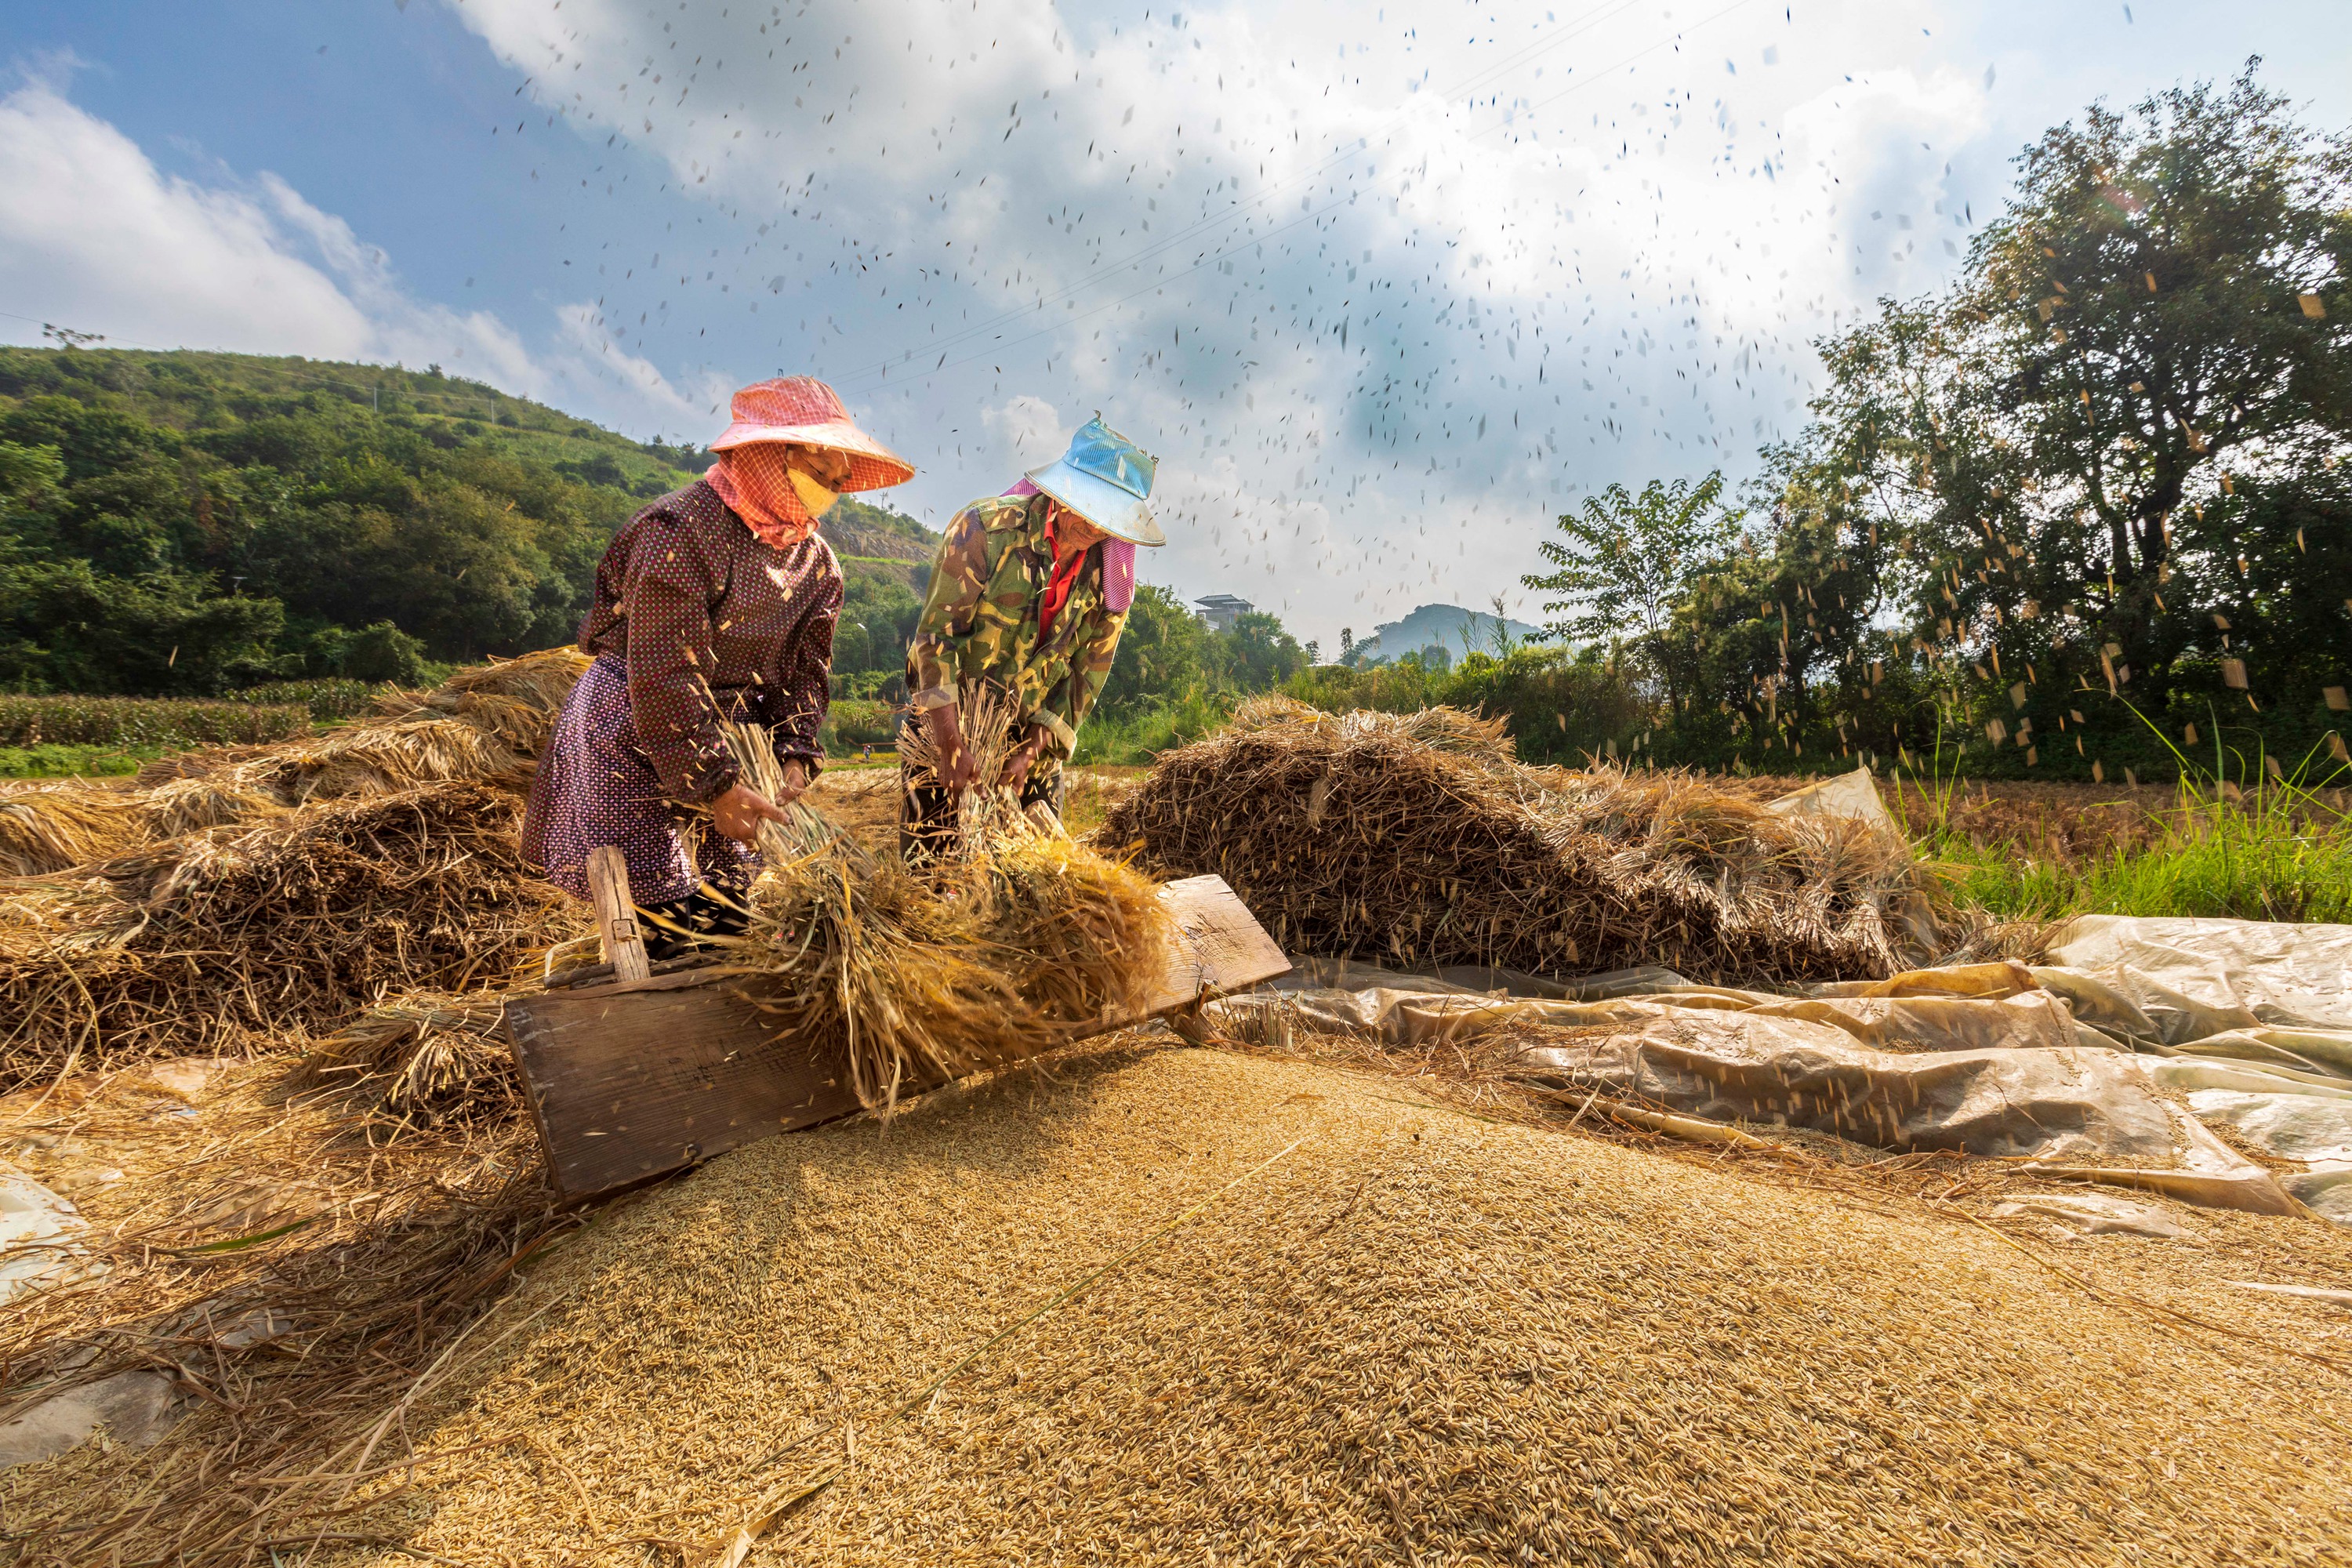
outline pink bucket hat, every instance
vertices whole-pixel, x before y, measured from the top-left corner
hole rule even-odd
[[[840,489],[850,491],[876,489],[903,484],[914,476],[915,467],[856,427],[833,388],[814,377],[799,376],[770,380],[743,387],[731,398],[730,427],[709,446],[716,452],[755,443],[797,444],[839,451],[850,458],[851,478]]]

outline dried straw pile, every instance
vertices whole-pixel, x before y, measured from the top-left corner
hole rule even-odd
[[[856,1122],[745,1147],[599,1221],[550,1255],[393,1417],[400,1388],[378,1395],[379,1447],[321,1433],[304,1452],[215,1464],[211,1475],[253,1502],[249,1539],[342,1538],[331,1563],[719,1562],[737,1531],[780,1510],[749,1563],[1553,1563],[1842,1564],[2328,1562],[2352,1554],[2352,1433],[2342,1375],[2269,1348],[2312,1331],[2312,1307],[2230,1290],[2237,1237],[2279,1222],[2183,1212],[2189,1238],[2076,1246],[2051,1263],[1949,1208],[1782,1187],[1621,1145],[1403,1103],[1393,1082],[1129,1039],[903,1114],[886,1138]],[[14,1531],[55,1531],[136,1514],[165,1465],[182,1476],[234,1416],[208,1408],[166,1451],[74,1455],[3,1480]],[[2243,1337],[2198,1336],[2072,1282],[2083,1271],[2200,1312],[2242,1318]],[[167,1558],[177,1513],[106,1532],[127,1562]]]
[[[392,693],[383,700],[383,717],[316,736],[269,744],[208,747],[161,759],[142,768],[128,790],[109,784],[76,782],[12,792],[0,799],[0,878],[47,876],[205,828],[267,816],[312,802],[394,794],[439,783],[467,780],[520,793],[566,695],[589,661],[575,647],[544,650],[461,670],[434,691]]]
[[[961,1077],[1048,1047],[1106,1013],[1131,1007],[1155,977],[1166,922],[1150,880],[1075,843],[1047,808],[1024,812],[1013,792],[991,784],[965,792],[958,851],[919,875],[894,858],[875,856],[798,802],[790,826],[763,823],[760,844],[766,868],[750,893],[750,932],[731,945],[728,965],[778,1023],[779,1035],[820,1054],[845,1049],[850,1080],[862,1103],[887,1111],[904,1089]],[[964,733],[986,780],[995,779],[1013,746],[1010,708],[983,689],[971,689],[961,702]],[[782,775],[767,732],[756,726],[730,726],[730,742],[751,784],[777,799]],[[918,768],[936,768],[936,757],[910,752]]]
[[[583,916],[560,892],[529,876],[520,862],[515,798],[477,784],[447,783],[393,795],[330,803],[199,833],[93,867],[84,879],[32,885],[0,908],[0,1085],[16,1085],[78,1062],[85,1067],[161,1052],[231,1052],[337,1025],[383,992],[429,984],[458,989],[499,980],[526,954],[582,929]]]
[[[1276,698],[1246,704],[1227,731],[1162,756],[1144,784],[1114,809],[1097,837],[1107,845],[1139,847],[1143,861],[1166,876],[1219,873],[1286,948],[1337,956],[1570,973],[1659,963],[1704,981],[1759,984],[1882,976],[1929,957],[1907,920],[1927,919],[1934,892],[1904,845],[1844,818],[1778,818],[1687,773],[1538,769],[1517,763],[1501,724],[1441,708],[1406,716],[1358,712],[1338,717]]]
[[[420,988],[379,1003],[312,1046],[303,1058],[304,1082],[355,1098],[374,1112],[380,1131],[395,1133],[419,1129],[490,1127],[520,1121],[524,1108],[520,1084],[503,1031],[504,991],[479,991],[465,994]]]

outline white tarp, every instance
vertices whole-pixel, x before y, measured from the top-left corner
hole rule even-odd
[[[2070,922],[2042,966],[1992,963],[1909,972],[1885,981],[1820,985],[1794,997],[1693,984],[1655,969],[1570,981],[1459,969],[1430,981],[1352,964],[1304,968],[1289,998],[1233,997],[1223,1008],[1289,1007],[1313,1026],[1366,1032],[1408,1047],[1503,1031],[1531,1032],[1519,1063],[1530,1079],[1622,1095],[1681,1116],[1813,1128],[1880,1146],[2013,1157],[2229,1206],[2290,1213],[2297,1200],[2328,1217],[2352,1224],[2352,926],[2095,916]],[[2215,1131],[2304,1169],[2276,1178],[2215,1137]]]
[[[2057,936],[2047,957],[2051,966],[2100,977],[2157,1025],[2165,1044],[2176,1045],[2231,1031],[2281,1027],[2343,1037],[2340,1069],[2352,1073],[2352,925],[2301,924],[2214,919],[2147,919],[2094,915],[2075,918]]]
[[[1312,1029],[1371,1034],[1394,1046],[1423,1047],[1501,1033],[1525,1037],[1509,1070],[1532,1083],[1626,1099],[1713,1121],[1811,1128],[1881,1147],[2033,1160],[2038,1169],[2158,1190],[2196,1202],[2266,1213],[2291,1213],[2294,1205],[2269,1173],[2231,1152],[2192,1117],[2158,1093],[2129,1055],[2109,1044],[2079,1045],[2063,1001],[2042,992],[1968,996],[1967,985],[2005,988],[2011,965],[1901,975],[1878,990],[1928,990],[1928,994],[1793,998],[1695,985],[1663,994],[1582,1002],[1404,989],[1412,981],[1350,991],[1329,988],[1228,997],[1212,1011],[1231,1027],[1256,1011],[1281,1008]],[[1940,1040],[1977,1042],[1965,1049],[1928,1049]]]

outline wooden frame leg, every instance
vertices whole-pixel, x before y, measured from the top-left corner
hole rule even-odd
[[[650,963],[633,900],[624,856],[616,846],[601,846],[589,852],[586,873],[598,925],[604,960],[612,965],[617,982],[643,981],[650,976]]]

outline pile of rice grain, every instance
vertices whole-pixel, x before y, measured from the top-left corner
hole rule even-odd
[[[2243,1331],[2204,1339],[2083,1289],[1963,1217],[1774,1184],[1627,1147],[1402,1102],[1398,1086],[1316,1068],[1126,1040],[911,1109],[887,1131],[856,1121],[747,1146],[615,1212],[520,1270],[528,1280],[471,1334],[370,1463],[446,1455],[362,1482],[347,1510],[255,1521],[272,1539],[361,1538],[320,1563],[712,1562],[734,1529],[809,1481],[831,1480],[761,1537],[751,1563],[1611,1562],[1857,1564],[2323,1562],[2352,1552],[2347,1377],[2271,1349],[2314,1323],[2311,1307],[2222,1287],[2235,1227],[2280,1222],[2182,1213],[2189,1238],[2075,1247],[2064,1266],[2107,1280],[2123,1254],[2171,1258],[2179,1302]],[[194,1462],[180,1440],[149,1457],[84,1450],[5,1480],[12,1530],[29,1532],[141,1508],[147,1468]],[[171,1527],[154,1523],[109,1541],[140,1561]],[[287,1489],[216,1464],[260,1505]],[[929,1397],[933,1379],[1010,1327],[1013,1331]],[[324,1447],[284,1461],[303,1477],[330,1470]]]
[[[1517,763],[1501,723],[1440,708],[1409,715],[1325,713],[1280,698],[1246,703],[1226,731],[1161,756],[1146,781],[1112,811],[1097,837],[1168,877],[1219,873],[1286,950],[1384,963],[1493,965],[1546,974],[1661,964],[1696,979],[1748,985],[1884,976],[1932,957],[1934,889],[1902,842],[1850,818],[1777,816],[1687,773],[1536,768]]]

